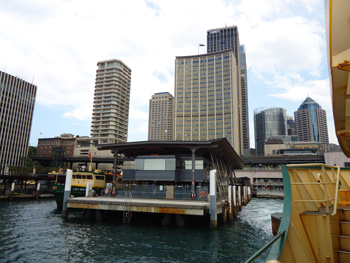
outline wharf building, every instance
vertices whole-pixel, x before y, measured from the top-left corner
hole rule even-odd
[[[155,93],[149,102],[149,113],[148,136],[148,141],[169,141],[173,140],[173,103],[174,97],[168,92],[163,92],[159,93]]]
[[[282,135],[285,136],[287,135],[287,121],[286,110],[282,108],[270,108],[266,109],[260,108],[254,110],[254,127],[255,139],[256,155],[263,155],[265,154],[264,150],[266,142],[269,138]]]
[[[240,112],[239,114],[240,103],[237,82],[237,65],[235,56],[232,50],[228,50],[214,53],[191,56],[176,57],[175,66],[175,78],[174,129],[174,140],[179,141],[205,141],[225,137],[240,156],[243,152],[243,145],[241,142]]]
[[[28,153],[29,141],[34,109],[37,88],[38,87],[19,78],[0,71],[0,171],[4,174],[9,166],[23,166],[23,157],[26,157]]]
[[[211,29],[207,31],[207,54],[223,51],[232,50],[234,54],[236,60],[235,61],[237,69],[236,75],[237,83],[237,95],[239,100],[239,104],[237,105],[239,113],[239,123],[240,131],[237,135],[243,143],[244,155],[250,155],[249,121],[248,104],[248,93],[247,78],[246,55],[245,47],[242,45],[240,45],[239,37],[238,28],[237,26],[230,26],[221,28]]]
[[[296,131],[299,141],[306,141],[310,142],[313,141],[318,143],[322,147],[319,147],[321,152],[328,151],[329,149],[329,144],[328,131],[327,124],[326,111],[321,108],[321,106],[308,96],[304,101],[294,113],[295,119]]]

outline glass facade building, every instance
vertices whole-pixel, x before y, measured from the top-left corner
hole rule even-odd
[[[173,141],[173,103],[174,97],[170,93],[166,92],[162,92],[160,93],[155,93],[152,97],[149,103],[149,113],[148,136],[148,140],[153,141]]]
[[[38,87],[19,78],[0,71],[0,173],[5,174],[9,166],[22,166],[24,161],[22,157],[26,157],[28,153],[29,141],[34,109],[37,88]]]
[[[322,145],[321,151],[329,150],[329,143],[327,123],[326,115],[326,111],[321,108],[321,106],[308,96],[294,114],[295,118],[296,130],[299,141],[314,141]]]
[[[174,123],[175,127],[174,132],[174,140],[193,141],[198,141],[214,139],[225,137],[230,143],[239,155],[243,154],[243,145],[240,139],[240,120],[239,116],[240,100],[238,99],[237,74],[237,68],[234,54],[231,50],[213,53],[193,56],[176,57],[175,66],[175,84]]]
[[[254,125],[255,139],[256,155],[264,155],[264,147],[267,140],[275,136],[283,135],[287,135],[287,121],[286,110],[282,108],[269,108],[267,109],[258,109],[254,110]]]

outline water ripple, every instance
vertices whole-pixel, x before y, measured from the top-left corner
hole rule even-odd
[[[259,200],[255,199],[243,209],[236,221],[232,224],[222,225],[215,229],[211,229],[207,226],[196,226],[192,228],[179,229],[174,227],[165,228],[156,224],[142,223],[127,225],[122,224],[121,219],[104,223],[98,223],[84,219],[80,213],[71,213],[67,221],[62,220],[61,214],[56,211],[54,200],[0,202],[0,262],[117,262],[121,263],[130,262],[212,262],[242,262],[272,238],[270,216],[271,212],[281,212],[283,204],[281,200]]]

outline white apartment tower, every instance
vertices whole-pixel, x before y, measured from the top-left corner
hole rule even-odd
[[[131,75],[131,69],[120,60],[116,59],[97,62],[98,68],[96,74],[96,79],[94,97],[91,132],[91,137],[96,139],[98,144],[127,142],[129,108],[130,95]]]

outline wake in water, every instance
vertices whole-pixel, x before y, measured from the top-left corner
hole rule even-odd
[[[271,217],[271,213],[283,213],[283,200],[277,199],[263,199],[253,198],[247,206],[242,208],[244,209],[239,213],[238,219],[250,225],[255,228],[259,229],[270,235],[272,234]]]

